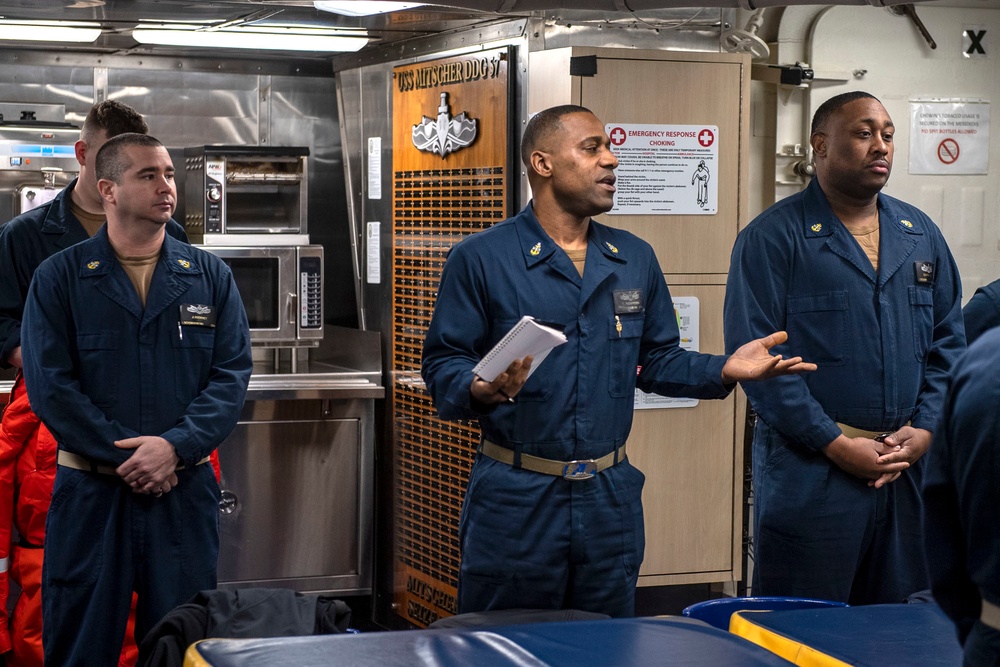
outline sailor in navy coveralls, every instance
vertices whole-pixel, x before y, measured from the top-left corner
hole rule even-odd
[[[201,589],[215,588],[219,538],[218,511],[219,487],[207,457],[235,427],[244,399],[252,367],[247,319],[231,273],[221,260],[163,233],[176,203],[172,164],[164,146],[148,135],[124,134],[107,141],[97,156],[97,177],[109,221],[97,235],[49,258],[38,268],[28,294],[23,321],[24,373],[32,405],[59,442],[58,468],[47,524],[48,547],[43,568],[43,638],[46,665],[115,665],[121,647],[133,589],[137,594],[136,643],[163,615]]]
[[[858,603],[897,602],[928,586],[922,547],[920,490],[924,455],[940,416],[948,370],[965,347],[959,272],[939,228],[920,210],[881,192],[891,171],[893,123],[882,105],[869,94],[857,92],[835,97],[816,110],[812,138],[817,174],[806,189],[771,206],[739,234],[733,251],[725,303],[726,347],[731,350],[774,328],[786,330],[797,351],[820,367],[806,376],[775,378],[745,387],[758,418],[753,443],[755,595],[811,597]]]
[[[634,387],[669,396],[723,398],[737,381],[812,369],[800,359],[778,360],[767,348],[785,340],[783,333],[752,342],[729,358],[681,350],[672,299],[651,246],[632,234],[597,223],[590,217],[612,208],[617,161],[601,121],[583,107],[565,106],[540,112],[526,125],[521,154],[528,171],[534,200],[515,217],[463,240],[451,250],[443,272],[436,307],[424,345],[423,376],[442,419],[477,419],[484,435],[467,490],[460,528],[462,555],[458,591],[460,613],[499,609],[574,609],[627,617],[634,613],[634,591],[645,546],[641,497],[644,475],[627,461],[626,444],[632,422]],[[526,383],[531,357],[516,361],[491,384],[473,376],[472,368],[523,315],[564,326],[568,342],[555,348]]]

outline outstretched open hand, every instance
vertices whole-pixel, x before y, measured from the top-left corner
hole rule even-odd
[[[748,342],[736,350],[727,360],[722,370],[723,383],[729,384],[737,382],[762,380],[781,375],[802,373],[816,370],[816,364],[804,362],[800,356],[785,360],[781,355],[770,355],[770,349],[787,341],[787,332],[779,331],[768,336]]]

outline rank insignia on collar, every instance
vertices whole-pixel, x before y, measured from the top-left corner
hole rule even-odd
[[[616,254],[619,252],[616,246],[615,246],[609,242],[604,243],[612,253]]]
[[[900,219],[900,224],[908,228],[913,228],[913,223],[908,220],[902,219],[901,221]]]
[[[538,242],[530,249],[530,254],[533,256],[537,256],[540,254],[541,250],[541,244],[542,243]]]
[[[86,265],[88,269],[93,270],[97,269],[100,265],[100,261],[96,260],[93,260]]]
[[[812,231],[817,233],[821,231],[823,227],[821,223],[815,223],[817,224],[813,224],[810,228]]]
[[[183,268],[188,269],[191,265],[189,261],[185,259],[178,259],[177,261],[179,265]]]

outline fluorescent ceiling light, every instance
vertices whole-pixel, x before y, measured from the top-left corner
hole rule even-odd
[[[364,33],[302,28],[245,26],[238,28],[214,30],[206,26],[172,24],[132,29],[132,37],[141,44],[241,49],[322,52],[351,52],[360,50],[367,44],[368,38]]]
[[[313,4],[315,9],[348,16],[358,17],[392,12],[422,6],[424,3],[399,2],[372,0],[315,0]]]
[[[99,24],[91,23],[52,21],[31,21],[1,20],[0,25],[0,40],[93,43],[101,34],[101,28]]]

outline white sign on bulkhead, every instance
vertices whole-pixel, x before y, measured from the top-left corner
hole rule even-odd
[[[614,152],[619,161],[614,206],[609,215],[628,215],[641,214],[658,215],[711,215],[717,212],[718,193],[719,131],[715,125],[661,125],[610,123],[605,126]]]

